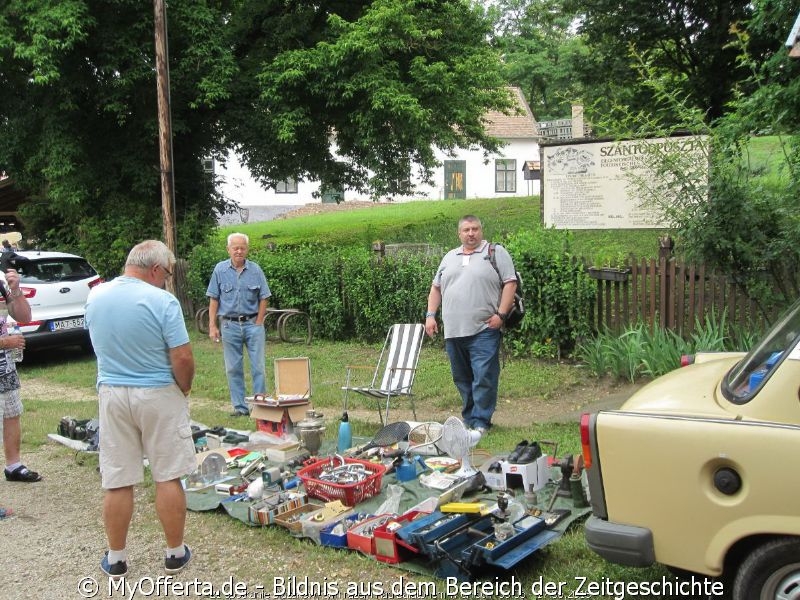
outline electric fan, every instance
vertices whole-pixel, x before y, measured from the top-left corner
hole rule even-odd
[[[471,449],[477,444],[481,436],[480,432],[473,430],[468,430],[462,421],[456,417],[451,416],[446,419],[443,425],[442,434],[442,438],[438,445],[451,457],[461,461],[461,467],[454,475],[458,477],[470,477],[480,472],[471,465],[470,458]]]

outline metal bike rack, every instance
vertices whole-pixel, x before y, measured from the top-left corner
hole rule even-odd
[[[268,308],[264,323],[264,325],[268,332],[273,322],[278,337],[281,341],[289,343],[304,342],[310,345],[312,338],[312,325],[309,315],[305,312],[298,309],[280,309]],[[195,314],[195,323],[199,332],[208,334],[208,308],[206,307],[198,310]],[[298,331],[293,332],[289,325],[290,320],[297,327]]]

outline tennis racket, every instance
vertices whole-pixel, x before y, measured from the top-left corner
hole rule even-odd
[[[404,421],[400,421],[388,424],[376,433],[372,440],[365,445],[353,450],[351,456],[357,456],[362,454],[375,447],[383,447],[392,445],[406,439],[411,429],[410,425]]]

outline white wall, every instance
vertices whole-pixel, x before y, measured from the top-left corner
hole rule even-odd
[[[253,178],[248,168],[240,162],[239,157],[233,152],[229,152],[225,165],[215,162],[215,174],[221,181],[220,190],[227,199],[236,203],[240,206],[301,205],[320,201],[313,199],[311,194],[319,189],[319,183],[298,183],[298,194],[277,194],[272,188],[264,189],[259,182]]]
[[[534,139],[519,140],[510,140],[500,153],[490,156],[487,163],[481,150],[461,151],[455,157],[449,157],[438,151],[436,155],[438,160],[466,160],[466,198],[489,198],[538,195],[540,182],[525,180],[522,167],[526,160],[540,160],[539,145]],[[298,182],[298,194],[276,193],[272,188],[264,189],[251,175],[248,169],[240,162],[235,154],[230,152],[226,166],[215,163],[216,176],[222,180],[220,188],[225,197],[243,207],[303,205],[310,203],[318,203],[322,200],[312,195],[319,190],[319,182]],[[497,157],[517,160],[516,193],[495,192],[495,166],[494,161]],[[444,195],[444,166],[434,169],[434,185],[418,185],[415,195],[393,197],[392,201],[409,201],[417,199],[442,199]],[[345,189],[345,200],[369,200],[367,196]]]

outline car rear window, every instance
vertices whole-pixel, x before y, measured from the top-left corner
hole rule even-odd
[[[77,281],[96,276],[97,273],[86,260],[79,258],[58,258],[52,259],[29,260],[19,266],[20,280],[21,284],[36,284],[66,281]]]
[[[726,376],[723,381],[722,391],[728,400],[736,404],[744,404],[753,398],[785,358],[790,357],[797,361],[800,347],[800,301],[798,301],[782,316],[764,337]]]

